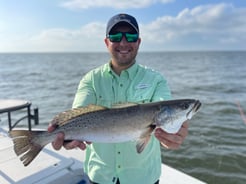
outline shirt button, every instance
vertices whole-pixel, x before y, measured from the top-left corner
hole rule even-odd
[[[118,155],[119,154],[122,152],[118,151]]]
[[[121,167],[119,164],[118,166],[119,170]]]
[[[123,87],[123,84],[120,84],[120,87]]]

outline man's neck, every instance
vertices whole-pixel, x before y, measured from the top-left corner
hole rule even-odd
[[[110,63],[112,69],[116,74],[120,76],[120,75],[123,70],[127,70],[129,68],[134,64],[136,63],[134,62],[131,63],[131,64],[124,66],[118,65],[114,63],[111,61],[111,65]]]

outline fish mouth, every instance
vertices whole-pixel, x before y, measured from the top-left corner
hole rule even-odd
[[[201,103],[199,100],[196,100],[196,101],[192,109],[193,109],[194,112],[197,112],[200,108],[202,104]]]
[[[196,100],[193,106],[189,112],[187,114],[187,116],[186,114],[187,119],[191,119],[194,114],[199,110],[202,104],[201,103],[199,100]]]

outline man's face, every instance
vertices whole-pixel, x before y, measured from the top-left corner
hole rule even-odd
[[[111,42],[107,37],[105,40],[106,45],[111,55],[112,59],[112,65],[115,66],[113,67],[118,66],[125,69],[129,67],[133,64],[138,51],[139,46],[141,41],[140,38],[136,41],[138,42],[127,42],[127,41],[124,35],[122,39],[120,42]],[[125,25],[124,25],[115,26],[117,27],[112,30],[113,33],[122,32],[128,32],[130,33],[134,31],[132,27]]]

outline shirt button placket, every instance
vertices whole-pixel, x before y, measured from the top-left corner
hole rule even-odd
[[[119,99],[120,101],[125,103],[127,100],[127,95],[126,93],[127,89],[126,89],[128,85],[126,84],[128,84],[128,80],[129,80],[127,72],[123,72],[120,77],[119,84],[118,93],[119,91]]]
[[[122,79],[119,81],[118,88],[118,101],[123,102],[124,102],[125,99],[124,90],[125,92],[124,87],[124,82]]]
[[[120,149],[120,146],[116,146],[116,159],[117,157],[116,162],[116,170],[119,171],[120,171],[120,170],[122,167],[122,157]]]
[[[117,167],[118,167],[119,170],[121,168],[121,164],[119,163]],[[120,156],[120,151],[117,152],[118,156],[119,158]]]

